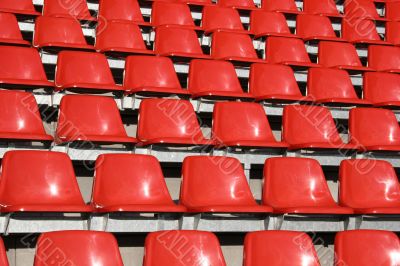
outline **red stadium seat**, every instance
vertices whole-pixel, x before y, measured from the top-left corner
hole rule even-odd
[[[356,93],[354,88],[350,77],[347,71],[339,69],[327,68],[311,68],[308,73],[307,86],[307,96],[319,103],[346,105],[363,105],[370,104],[369,102],[363,99],[359,99]]]
[[[371,45],[368,48],[368,66],[373,69],[379,71],[393,72],[400,73],[400,47]]]
[[[7,266],[9,266],[8,260],[5,247],[4,246],[3,240],[0,237],[0,265]]]
[[[386,1],[385,4],[385,18],[391,21],[400,21],[400,1]]]
[[[138,124],[137,135],[138,139],[141,141],[142,145],[167,144],[191,146],[202,145],[212,145],[212,141],[205,139],[201,131],[195,112],[191,103],[185,100],[165,99],[146,99],[141,102],[139,110],[140,115]]]
[[[128,137],[122,123],[118,108],[113,98],[108,97],[85,95],[66,95],[61,99],[58,123],[56,133],[56,139],[58,143],[75,142],[117,143],[136,143],[136,138]]]
[[[354,22],[358,20],[360,18],[365,19],[382,20],[386,20],[378,14],[375,4],[376,3],[372,0],[345,0],[343,5],[344,7],[344,12],[346,19]]]
[[[303,39],[307,41],[316,40],[329,40],[336,41],[340,40],[336,35],[332,26],[332,24],[329,18],[322,16],[318,15],[302,14],[298,14],[296,21],[296,35]]]
[[[314,214],[334,214],[338,215],[353,214],[352,209],[339,206],[334,200],[331,194],[323,172],[321,167],[317,160],[306,158],[301,158],[288,157],[284,158],[270,158],[266,160],[264,167],[264,179],[262,203],[274,207],[274,212],[279,213]]]
[[[151,18],[151,24],[155,26],[168,25],[176,25],[184,27],[193,28],[200,28],[195,26],[191,13],[189,6],[186,3],[172,2],[154,1],[152,5]]]
[[[358,146],[351,144],[347,144],[342,141],[331,114],[328,108],[320,106],[294,105],[284,106],[283,117],[283,124],[282,141],[289,143],[289,149],[295,150],[296,149],[329,149],[352,150],[356,150]]]
[[[226,266],[222,251],[217,237],[211,232],[188,230],[175,230],[171,231],[161,231],[149,233],[146,238],[145,243],[145,248],[143,262],[143,266],[155,266],[162,265],[166,266],[185,265],[201,265]],[[178,253],[176,252],[170,252],[177,248],[177,243],[185,243],[185,247],[188,247],[187,252]]]
[[[194,30],[177,26],[166,25],[164,26],[160,26],[156,28],[156,32],[154,48],[155,53],[159,55],[168,56],[180,57],[199,58],[209,58],[209,55],[204,55],[201,47],[196,33]]]
[[[394,113],[390,110],[374,108],[354,108],[350,110],[349,123],[349,127],[350,143],[357,145],[363,150],[372,151],[400,151],[400,128],[398,122]]]
[[[386,41],[392,44],[399,46],[400,44],[400,21],[389,21],[387,22],[386,23],[386,28],[385,35]]]
[[[244,242],[243,266],[259,266],[268,265],[272,266],[289,265],[295,265],[320,266],[317,254],[311,238],[306,233],[291,231],[283,231],[265,231],[251,232],[246,235]]]
[[[395,171],[390,163],[382,160],[377,160],[360,159],[356,160],[343,160],[340,165],[339,178],[340,185],[339,200],[341,205],[354,209],[355,213],[364,214],[400,214],[400,185]]]
[[[358,23],[353,23],[351,20],[343,19],[341,28],[342,38],[348,41],[353,43],[374,44],[389,44],[383,41],[382,41],[378,33],[376,28],[375,21],[368,19],[361,19],[356,22]]]
[[[78,91],[83,90],[100,92],[111,91],[120,91],[124,89],[116,85],[107,61],[105,55],[98,53],[94,53],[74,51],[61,51],[58,56],[55,78],[56,91],[69,90],[74,90]]]
[[[238,9],[253,10],[257,9],[253,0],[218,0],[217,3],[219,6],[226,7],[234,8]]]
[[[4,87],[26,87],[30,88],[45,87],[53,87],[54,83],[48,81],[41,60],[40,56],[37,50],[33,48],[9,46],[0,46],[0,85]]]
[[[14,14],[8,13],[4,13],[0,12],[0,25],[3,25],[0,29],[0,44],[11,45],[31,46],[29,42],[24,40],[23,39],[20,29],[18,25],[18,22]]]
[[[212,34],[211,56],[215,59],[218,59],[234,61],[253,62],[260,62],[264,60],[259,59],[254,47],[251,37],[247,34],[221,31],[217,31]]]
[[[98,18],[104,18],[107,22],[107,23],[113,20],[120,21],[126,21],[135,22],[139,24],[149,24],[144,22],[143,16],[142,16],[139,4],[137,0],[118,0],[117,5],[115,0],[100,0],[99,7],[99,11]]]
[[[283,14],[275,12],[271,12],[259,10],[255,11],[252,11],[250,17],[250,32],[255,35],[255,39],[264,36],[271,36],[292,37],[296,37],[290,31],[285,17]]]
[[[293,71],[289,66],[273,64],[262,64],[256,63],[251,65],[250,71],[249,86],[250,93],[255,97],[257,101],[286,101],[290,102],[295,101],[306,101],[307,99],[301,93]]]
[[[167,57],[141,56],[129,56],[126,60],[124,78],[124,88],[127,94],[133,93],[142,94],[170,94],[186,95],[190,93],[186,90],[182,89],[177,75],[175,71],[173,63],[171,59]]]
[[[61,18],[45,16],[41,16],[36,19],[35,26],[33,42],[33,46],[37,48],[58,49],[71,49],[90,50],[94,50],[94,47],[92,45],[88,45],[83,34],[82,29],[80,23],[76,19],[70,18]]]
[[[79,20],[90,21],[95,21],[96,19],[92,17],[89,11],[86,0],[63,1],[57,0],[44,0],[43,9],[43,16],[50,16],[70,18],[74,18]]]
[[[25,141],[29,140],[36,141],[51,141],[53,140],[52,136],[46,134],[40,115],[38,106],[34,97],[31,93],[21,91],[5,90],[0,90],[0,139],[5,140],[19,140]]]
[[[0,185],[0,201],[2,213],[27,212],[53,212],[80,213],[91,212],[92,208],[84,203],[77,181],[72,164],[67,154],[58,152],[40,151],[9,151],[4,154],[2,162],[2,173]]]
[[[286,13],[295,13],[293,14],[301,13],[298,9],[296,5],[294,0],[263,0],[261,1],[262,9],[263,9],[267,11],[276,11]]]
[[[237,102],[219,102],[214,105],[212,130],[213,138],[220,147],[260,148],[278,148],[283,149],[289,146],[285,143],[276,141],[271,129],[263,107],[259,104],[255,103]]]
[[[14,0],[2,0],[0,3],[0,12],[15,13],[13,14],[30,15],[36,16],[40,15],[40,12],[37,12],[34,7],[32,0],[18,0],[17,2]]]
[[[335,237],[335,241],[334,245],[335,249],[335,265],[341,265],[354,266],[361,265],[365,266],[384,265],[396,265],[400,264],[400,242],[398,236],[392,232],[380,230],[349,230],[351,231],[338,232]]]
[[[189,212],[204,213],[269,213],[273,211],[271,207],[258,205],[253,196],[248,183],[241,163],[235,158],[230,157],[204,156],[188,156],[183,161],[181,190],[180,193],[180,203],[187,207]]]
[[[268,37],[266,43],[266,59],[268,63],[276,64],[280,64],[291,65],[299,67],[318,67],[318,65],[311,62],[303,41],[300,39],[295,38],[273,37]]]
[[[206,6],[203,8],[202,19],[202,29],[207,33],[219,30],[248,33],[244,28],[240,18],[239,12],[235,9],[227,7],[223,7],[214,5],[215,6]]]
[[[400,75],[395,74],[391,73],[373,72],[368,72],[364,74],[363,81],[363,90],[365,99],[371,102],[376,106],[389,106],[400,107]]]
[[[327,16],[338,17],[342,17],[342,16],[337,9],[335,0],[303,0],[303,10],[304,12],[309,14]]]
[[[190,62],[188,82],[188,89],[193,98],[209,97],[214,98],[251,98],[252,96],[245,92],[244,93],[232,63],[224,61],[214,60],[207,60],[195,59]]]
[[[99,52],[115,54],[119,55],[120,54],[124,55],[127,54],[152,54],[155,52],[148,50],[143,39],[141,30],[137,24],[132,22],[124,21],[108,21],[107,26],[97,32],[95,48]]]
[[[92,204],[98,212],[154,212],[158,213],[169,212],[185,212],[185,207],[174,204],[167,188],[161,167],[156,157],[148,155],[118,154],[99,155],[96,161],[96,169],[94,181],[92,200]]]
[[[45,266],[53,264],[63,265],[104,265],[123,266],[123,262],[116,239],[111,233],[94,231],[59,231],[57,232],[49,232],[41,234],[38,239],[34,263],[34,266]]]

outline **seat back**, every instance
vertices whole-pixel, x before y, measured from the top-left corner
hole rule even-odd
[[[43,9],[43,16],[49,16],[73,18],[80,20],[92,20],[93,18],[90,13],[88,9],[87,2],[86,0],[62,1],[58,0],[44,0]]]
[[[358,1],[350,0],[345,0],[344,3],[344,11],[345,17],[349,20],[357,20],[358,18],[373,19],[379,19],[380,17],[377,11],[374,1],[370,0],[356,0]]]
[[[210,32],[219,29],[240,30],[244,31],[243,25],[241,22],[239,12],[235,9],[227,7],[215,6],[206,6],[203,8],[202,19],[202,28],[206,31]]]
[[[329,18],[324,16],[316,15],[305,14],[301,14],[297,16],[296,23],[296,35],[304,39],[323,37],[331,37],[335,38],[336,36]]]
[[[363,86],[364,98],[372,102],[377,104],[382,103],[386,103],[390,106],[390,102],[398,102],[400,105],[400,75],[390,73],[376,72],[368,72],[364,73],[363,80]]]
[[[40,15],[37,11],[36,13],[32,0],[17,0],[19,1],[11,0],[2,0],[0,3],[0,12],[6,12],[18,14],[27,14]]]
[[[3,240],[0,237],[0,264],[4,266],[9,266],[8,260],[7,256],[6,251]]]
[[[334,0],[304,0],[303,3],[303,10],[305,13],[317,15],[331,15],[336,16],[340,15],[336,6],[336,4]]]
[[[281,13],[258,10],[256,11],[252,11],[250,17],[250,31],[257,36],[257,35],[274,34],[290,34],[290,32],[285,16]]]
[[[400,45],[400,21],[388,21],[386,22],[385,37],[386,41],[392,44],[396,45]]]
[[[368,66],[378,71],[395,70],[397,71],[400,70],[400,47],[390,46],[369,45],[368,50]]]
[[[254,4],[253,0],[218,0],[217,4],[220,6],[225,7],[229,7],[242,8],[246,9],[247,8],[251,8],[249,9],[255,8],[255,2]]]
[[[138,22],[144,22],[143,17],[141,13],[139,4],[137,0],[100,0],[99,7],[99,15],[98,13],[99,18],[103,18],[108,21],[115,20],[127,21]]]
[[[44,266],[56,263],[59,265],[95,265],[108,265],[123,266],[123,261],[119,249],[118,244],[113,234],[107,232],[91,231],[60,231],[56,232],[49,232],[41,234],[38,239],[34,263],[34,266]]]
[[[154,26],[167,25],[195,26],[190,10],[188,5],[184,3],[174,2],[170,2],[154,1],[152,5],[151,18],[151,22]]]
[[[5,40],[9,39],[11,43],[11,40],[23,40],[22,35],[20,29],[18,25],[18,22],[15,15],[10,13],[4,13],[0,12],[0,25],[3,25],[0,29],[0,39],[2,43],[4,38]]]
[[[311,63],[310,59],[305,47],[304,42],[300,39],[295,38],[273,37],[268,37],[266,43],[266,58],[267,62],[272,63],[296,62],[303,63]]]
[[[400,1],[387,1],[389,2],[385,2],[385,16],[388,20],[393,21],[399,21],[400,19]]]
[[[294,0],[263,0],[261,1],[262,9],[269,11],[289,12],[298,12],[298,10]]]
[[[357,20],[357,23],[352,22],[351,20],[343,19],[341,28],[342,38],[350,42],[371,41],[379,41],[381,40],[379,36],[375,25],[375,21],[368,19],[361,19]]]
[[[220,31],[216,31],[212,35],[211,56],[216,59],[220,59],[232,57],[236,57],[254,59],[258,58],[257,54],[254,48],[252,40],[249,35],[240,33],[236,33]]]
[[[356,49],[353,45],[349,43],[339,42],[334,42],[322,41],[319,43],[318,54],[318,63],[326,67],[347,66],[362,66],[360,59],[357,53]]]

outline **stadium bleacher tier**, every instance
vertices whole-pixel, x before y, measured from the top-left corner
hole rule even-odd
[[[124,265],[147,266],[290,266],[359,266],[400,266],[400,0],[29,0],[0,0],[0,266],[120,266]]]

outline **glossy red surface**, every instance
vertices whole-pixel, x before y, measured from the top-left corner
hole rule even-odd
[[[120,91],[124,89],[116,85],[105,55],[99,53],[95,53],[74,51],[61,51],[58,55],[55,79],[56,91],[69,90],[82,90],[82,89],[90,91]]]
[[[285,16],[281,13],[265,11],[261,10],[252,11],[250,17],[250,32],[254,34],[256,38],[263,36],[278,36],[289,37],[293,37],[296,35],[291,34]]]
[[[248,32],[244,30],[244,28],[240,18],[239,12],[235,9],[227,7],[215,6],[206,6],[203,8],[202,19],[202,29],[207,32],[212,32],[221,29],[229,31],[238,32],[236,31],[243,32]]]
[[[41,16],[36,19],[35,24],[33,43],[33,47],[42,48],[46,47],[49,48],[60,48],[83,49],[93,50],[95,48],[91,45],[88,45],[85,39],[80,23],[76,19],[72,18],[61,18],[45,16]]]
[[[5,247],[4,246],[3,240],[0,237],[0,265],[5,266],[9,266],[8,260]]]
[[[182,175],[182,179],[180,195],[180,203],[187,207],[189,212],[208,213],[268,213],[273,211],[271,207],[258,205],[255,200],[249,186],[241,163],[236,159],[231,157],[213,156],[188,156],[183,160]]]
[[[80,20],[93,21],[97,19],[93,18],[88,10],[87,1],[85,0],[63,1],[57,0],[44,0],[43,9],[43,16],[49,16],[73,18]]]
[[[350,20],[343,19],[341,29],[342,38],[350,42],[358,43],[377,44],[383,43],[378,33],[375,25],[375,21],[367,19],[363,19],[357,20],[356,24]]]
[[[256,103],[240,102],[219,102],[214,105],[213,118],[213,127],[212,125],[213,138],[220,146],[251,147],[287,148],[287,143],[277,142],[270,127],[266,114],[262,105]]]
[[[205,139],[202,132],[192,105],[189,101],[184,100],[166,99],[145,99],[141,101],[139,112],[139,119],[137,131],[137,137],[143,145],[158,144],[197,145],[210,145],[214,144],[211,140]]]
[[[301,13],[297,8],[297,7],[294,0],[262,0],[261,3],[262,9],[266,10],[267,11],[275,11],[287,13]]]
[[[336,125],[328,108],[320,106],[296,105],[288,105],[284,107],[283,116],[283,120],[282,141],[289,143],[289,149],[301,149],[305,148],[316,149],[339,149],[343,150],[350,149],[357,149],[357,145],[345,144],[342,140],[337,130]]]
[[[56,135],[56,139],[57,143],[78,141],[83,142],[116,143],[135,143],[136,139],[132,137],[128,137],[124,128],[118,108],[113,98],[109,97],[85,95],[65,95],[61,100]]]
[[[400,185],[395,171],[390,163],[382,160],[376,160],[359,159],[355,160],[343,160],[340,165],[339,178],[340,185],[339,196],[339,201],[342,206],[346,206],[354,209],[356,213],[367,214],[400,214]]]
[[[378,106],[400,106],[400,75],[390,73],[376,72],[366,72],[363,77],[363,87],[364,97],[375,105]]]
[[[312,266],[319,266],[318,257],[311,238],[306,233],[291,231],[265,231],[251,232],[246,235],[244,242],[243,266],[263,266],[267,265],[272,266],[287,266],[291,265]]]
[[[172,231],[165,231],[153,232],[147,235],[145,243],[145,249],[143,261],[143,266],[157,266],[162,265],[166,266],[189,265],[201,265],[226,266],[222,251],[218,239],[213,233],[201,231],[181,230],[174,230]]]
[[[2,212],[91,212],[92,208],[85,204],[81,195],[72,164],[67,154],[58,152],[40,151],[9,151],[5,153],[2,162],[2,173],[0,185],[0,203]],[[20,167],[23,163],[24,167]]]
[[[339,17],[341,16],[336,6],[336,4],[334,0],[304,0],[303,3],[303,10],[305,13],[317,15],[321,15]]]
[[[400,19],[400,2],[398,1],[386,1],[385,6],[385,15],[386,19],[393,21],[399,21]]]
[[[192,98],[205,97],[211,96],[209,97],[244,98],[251,98],[249,94],[244,92],[242,88],[232,63],[224,61],[214,60],[207,60],[195,59],[190,62],[188,81],[188,89],[192,96]]]
[[[63,265],[96,266],[106,266],[110,265],[117,266],[123,266],[123,262],[120,253],[117,241],[111,233],[94,231],[59,231],[57,232],[50,232],[41,234],[38,240],[34,262],[34,266],[45,266],[53,264]]]
[[[143,23],[144,22],[143,17],[141,13],[140,8],[138,1],[134,0],[99,0],[99,12],[98,16],[100,21],[102,17],[103,18],[109,22],[112,20],[127,21]]]
[[[367,150],[400,151],[400,130],[398,122],[395,115],[391,110],[374,108],[354,108],[350,110],[349,121],[349,127],[350,143],[352,143],[359,146],[361,150]]]
[[[387,42],[388,42],[395,45],[400,45],[400,21],[388,21],[387,23],[386,21],[385,37]]]
[[[188,5],[184,3],[173,2],[154,1],[152,5],[151,17],[151,21],[152,25],[156,26],[165,25],[173,25],[186,26],[194,28],[195,26],[190,10]]]
[[[255,2],[254,4],[253,0],[220,0],[219,2],[218,0],[218,5],[224,7],[228,7],[240,9],[250,9],[248,10],[256,9]]]
[[[92,203],[98,212],[105,212],[185,212],[185,207],[174,204],[168,190],[161,167],[156,157],[148,155],[118,154],[99,155],[96,161],[96,170],[95,174],[92,198]]]
[[[338,39],[333,29],[330,19],[326,17],[318,15],[301,14],[297,16],[296,23],[296,35],[300,37],[305,40],[338,40]]]
[[[335,214],[340,215],[353,213],[352,209],[339,206],[334,200],[331,194],[320,164],[316,160],[307,158],[296,158],[292,157],[280,158],[270,158],[265,161],[264,170],[264,180],[262,202],[266,205],[272,206],[275,213],[289,213],[312,214]]]
[[[15,13],[15,14],[32,15],[37,16],[41,14],[35,10],[32,0],[17,0],[19,1],[11,0],[3,0],[1,1],[0,2],[0,12]]]
[[[4,13],[0,12],[0,25],[3,25],[0,29],[0,43],[3,44],[19,45],[30,46],[30,42],[23,40],[23,38],[20,29],[18,25],[18,22],[15,15],[10,13]]]
[[[258,100],[285,101],[290,101],[307,100],[301,93],[293,71],[289,66],[281,65],[256,63],[251,65],[250,71],[249,86],[250,93]]]
[[[124,81],[123,85],[127,93],[139,93],[144,94],[148,93],[173,94],[190,94],[187,90],[182,89],[177,75],[175,71],[173,63],[171,59],[167,57],[141,56],[130,56],[126,58],[125,66]]]
[[[30,93],[20,91],[8,90],[0,90],[0,139],[7,140],[30,140],[51,141],[53,140],[52,136],[46,134],[39,111],[39,109],[34,96]]]
[[[15,86],[35,88],[36,87],[51,87],[55,85],[48,81],[42,64],[41,59],[37,50],[33,48],[9,46],[0,46],[0,84],[3,86]]]
[[[379,71],[400,72],[400,47],[388,46],[370,45],[368,48],[368,66],[373,69]]]
[[[374,266],[378,265],[387,266],[400,265],[400,242],[396,234],[388,231],[372,230],[350,230],[350,231],[337,232],[335,239],[334,248],[335,246],[335,261],[336,265],[359,266],[357,265],[368,266]]]
[[[346,17],[351,21],[355,22],[356,21],[360,18],[373,19],[377,20],[382,19],[379,15],[376,8],[374,1],[370,0],[356,0],[358,1],[350,0],[345,0],[343,5],[344,7],[344,11],[345,17]]]

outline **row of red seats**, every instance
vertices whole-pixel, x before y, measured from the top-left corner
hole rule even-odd
[[[315,159],[287,157],[270,158],[265,161],[263,186],[262,205],[257,204],[252,194],[241,164],[237,159],[229,157],[209,156],[189,156],[183,160],[179,205],[174,203],[168,191],[160,165],[155,157],[148,155],[116,154],[101,155],[97,157],[91,204],[86,206],[82,198],[70,159],[65,153],[42,151],[7,151],[2,162],[2,178],[0,184],[1,213],[32,212],[41,212],[86,213],[90,212],[107,213],[121,212],[162,213],[239,213],[266,214],[270,213],[285,214],[319,214],[332,215],[373,214],[377,215],[400,214],[400,185],[393,167],[387,161],[361,159],[343,160],[340,166],[339,183],[339,203],[335,203],[321,167]]]
[[[104,232],[88,231],[59,231],[40,234],[37,242],[34,266],[46,266],[51,264],[64,265],[83,265],[92,266],[105,265],[124,266],[116,239],[112,234]],[[179,230],[153,232],[147,235],[144,248],[143,266],[151,266],[202,265],[227,266],[217,237],[212,232]],[[320,266],[320,262],[311,237],[305,233],[290,231],[259,231],[247,234],[244,241],[243,252],[243,266],[256,266],[269,265],[273,266],[290,265]],[[372,230],[352,230],[336,233],[334,245],[335,259],[334,266],[344,265],[353,266],[399,265],[400,261],[400,241],[396,234],[388,231]],[[0,238],[0,261],[2,266],[9,266],[3,242]]]
[[[282,142],[276,141],[271,129],[263,107],[257,103],[235,102],[217,102],[214,107],[212,135],[211,139],[206,139],[201,131],[199,123],[191,103],[185,100],[165,99],[146,99],[142,101],[139,110],[139,119],[137,131],[137,138],[128,137],[123,125],[117,105],[112,98],[99,96],[71,95],[62,97],[59,113],[58,123],[55,138],[57,143],[85,142],[106,143],[136,143],[140,146],[157,144],[168,145],[182,145],[195,146],[199,145],[214,146],[222,148],[231,147],[247,148],[308,149],[329,149],[369,151],[400,151],[400,127],[394,114],[391,110],[372,108],[354,108],[350,110],[349,129],[350,138],[348,143],[343,142],[328,107],[300,105],[289,105],[284,108],[283,115]],[[52,141],[53,137],[45,133],[36,102],[32,94],[23,92],[2,90],[0,94],[0,108],[1,112],[0,137],[4,140],[11,140]]]

